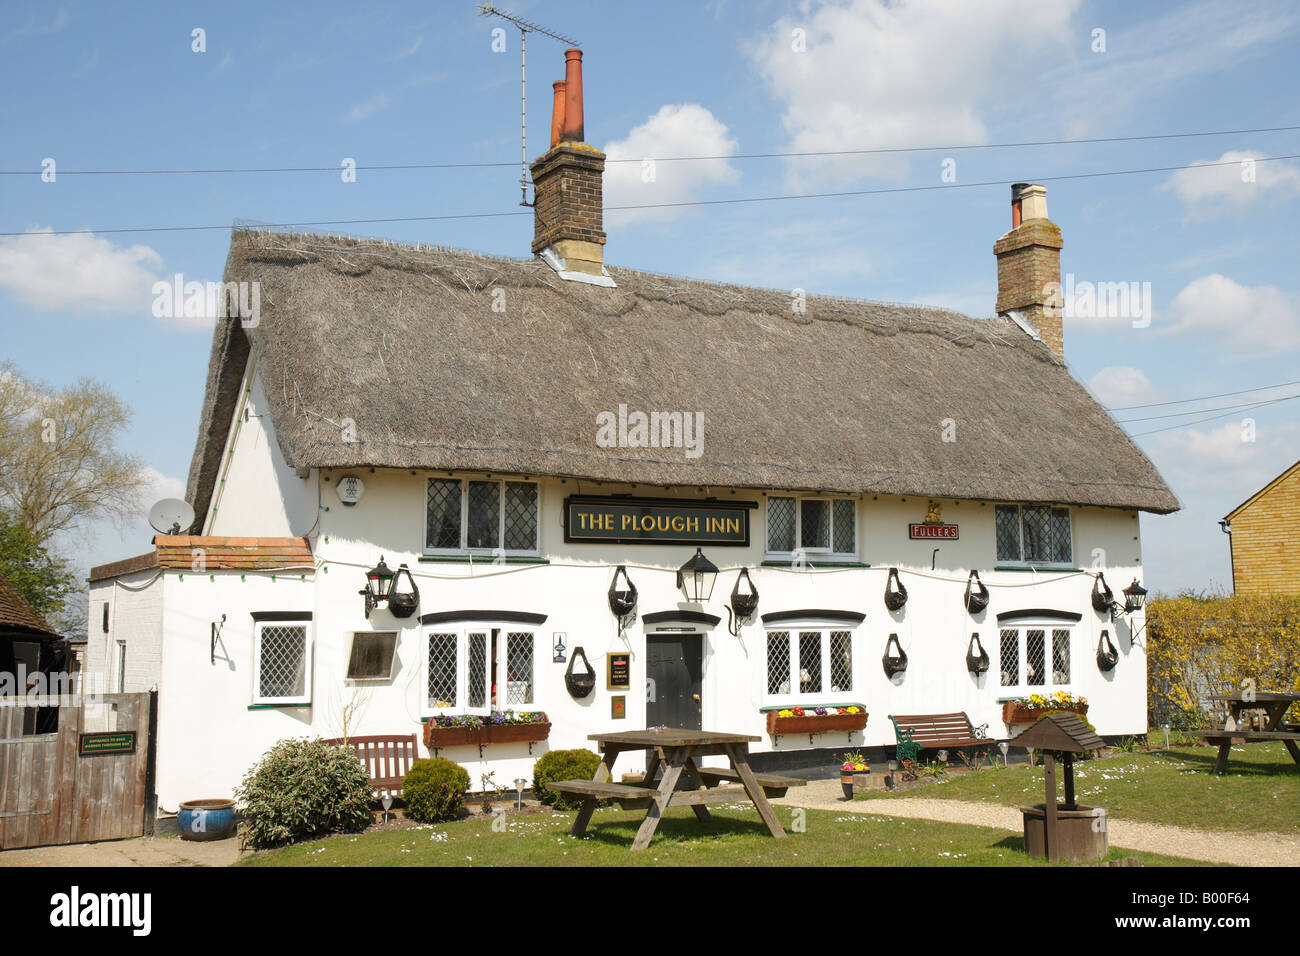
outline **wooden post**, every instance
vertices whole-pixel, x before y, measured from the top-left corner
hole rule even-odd
[[[1064,776],[1065,798],[1065,809],[1074,809],[1076,805],[1075,801],[1073,755],[1068,753],[1064,757]]]
[[[1044,751],[1044,763],[1046,790],[1045,815],[1045,841],[1047,846],[1048,858],[1053,864],[1060,861],[1060,853],[1058,843],[1058,818],[1055,761],[1054,757],[1050,751]]]

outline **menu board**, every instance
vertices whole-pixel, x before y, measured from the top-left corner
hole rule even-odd
[[[617,652],[615,653],[607,653],[607,689],[614,690],[629,690],[631,686],[630,669],[631,654],[627,652]]]

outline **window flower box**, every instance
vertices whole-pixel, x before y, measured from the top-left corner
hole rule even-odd
[[[475,715],[437,715],[429,718],[424,724],[424,742],[431,750],[460,746],[482,746],[489,743],[536,742],[548,739],[551,725],[544,712],[522,712],[504,711],[482,717]]]
[[[1058,712],[1074,713],[1082,718],[1086,717],[1089,706],[1085,698],[1076,698],[1070,694],[1062,692],[1048,697],[1033,694],[1028,698],[1003,701],[1003,721],[1009,725],[1031,724],[1051,713]]]
[[[768,711],[766,716],[768,733],[773,736],[801,733],[814,734],[830,732],[851,732],[865,729],[868,714],[863,707],[855,706],[807,709],[797,708]]]

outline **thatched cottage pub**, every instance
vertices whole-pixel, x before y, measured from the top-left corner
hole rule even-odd
[[[260,312],[219,322],[187,493],[198,517],[181,535],[160,535],[146,554],[92,572],[90,667],[122,669],[125,690],[159,688],[158,781],[160,804],[222,795],[280,737],[419,733],[429,749],[504,783],[523,775],[546,749],[587,746],[589,733],[662,725],[762,734],[758,762],[832,761],[829,751],[894,744],[890,715],[963,711],[992,737],[1009,737],[1005,701],[1064,690],[1091,702],[1087,717],[1102,735],[1145,732],[1145,655],[1133,621],[1094,597],[1143,578],[1138,515],[1176,511],[1178,503],[1155,469],[1065,367],[1061,320],[1043,286],[1060,279],[1061,231],[1048,219],[1042,186],[1018,187],[1009,231],[997,239],[998,315],[979,319],[930,308],[824,298],[653,275],[604,263],[601,189],[604,155],[583,141],[580,79],[572,59],[549,150],[533,163],[536,224],[529,260],[356,239],[241,229],[232,236],[225,280],[259,284]],[[506,711],[546,714],[540,730],[460,742],[442,726]],[[794,708],[865,712],[864,727],[784,734],[772,715]]]

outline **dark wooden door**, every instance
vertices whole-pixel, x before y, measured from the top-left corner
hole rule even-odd
[[[647,675],[650,682],[647,688],[647,724],[652,727],[661,726],[678,729],[702,730],[702,636],[697,634],[647,635]]]

